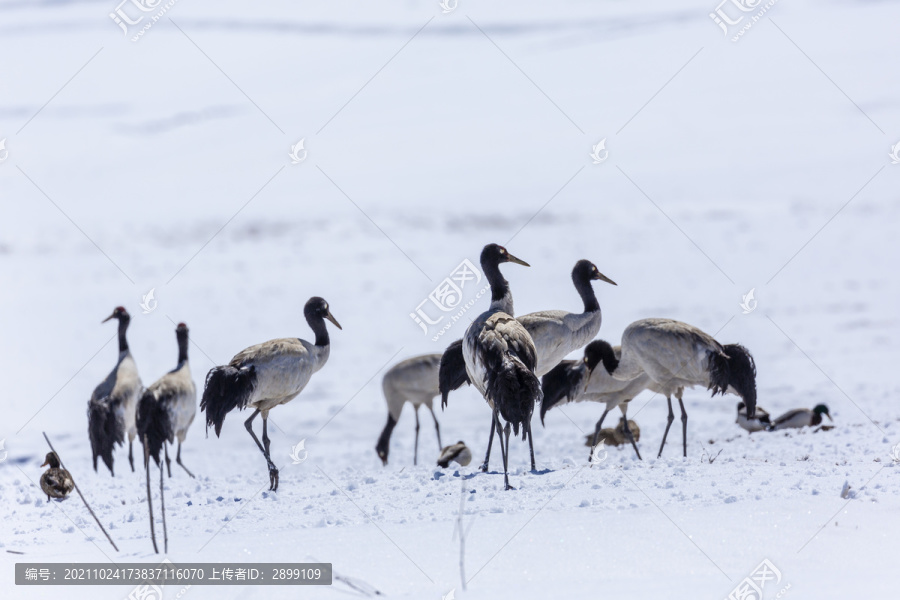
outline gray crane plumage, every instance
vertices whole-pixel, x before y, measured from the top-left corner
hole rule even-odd
[[[754,418],[756,406],[755,364],[748,350],[736,343],[724,346],[700,329],[676,320],[660,318],[638,320],[628,326],[622,336],[620,360],[614,362],[614,369],[607,369],[617,379],[629,381],[645,372],[667,399],[668,407],[668,419],[658,456],[661,455],[669,429],[674,419],[671,396],[675,395],[681,408],[683,431],[683,453],[686,458],[687,417],[682,398],[684,389],[699,385],[707,387],[714,394],[733,393],[740,396],[747,407],[748,417]]]
[[[613,347],[605,340],[595,340],[586,346],[584,359],[576,361],[563,361],[541,379],[544,396],[541,408],[542,423],[548,409],[568,403],[589,401],[605,404],[605,409],[595,426],[591,448],[591,460],[598,440],[603,423],[608,413],[618,407],[622,413],[624,425],[623,429],[638,458],[642,459],[635,441],[628,428],[627,406],[632,399],[645,390],[661,391],[647,374],[642,372],[630,380],[620,380],[610,375],[606,367],[597,367],[601,363],[612,366],[621,356],[621,346]]]
[[[278,471],[271,459],[269,451],[270,442],[267,432],[268,413],[273,408],[290,401],[301,393],[313,375],[323,367],[329,358],[330,342],[325,320],[329,320],[341,330],[340,325],[330,312],[328,303],[320,297],[313,297],[304,305],[304,316],[316,336],[314,344],[298,338],[280,338],[252,346],[235,355],[228,365],[215,367],[208,373],[200,408],[206,412],[206,427],[213,426],[218,437],[227,413],[236,408],[242,410],[247,407],[256,409],[245,422],[245,427],[266,459],[270,477],[270,490],[275,491],[278,486]],[[258,414],[263,414],[262,444],[252,430],[252,422]]]
[[[616,286],[616,283],[601,273],[594,264],[587,260],[582,259],[577,262],[571,273],[572,281],[584,304],[584,311],[580,313],[572,313],[560,310],[549,310],[530,313],[516,318],[527,330],[535,345],[537,352],[537,365],[534,373],[539,377],[547,373],[570,353],[583,347],[598,334],[602,321],[602,312],[591,284],[592,280],[601,280]]]
[[[535,376],[540,377],[551,371],[569,353],[584,346],[598,333],[602,322],[602,312],[591,282],[597,279],[617,286],[614,281],[602,274],[592,262],[582,258],[574,265],[571,275],[572,281],[583,302],[584,308],[583,313],[571,313],[560,310],[549,310],[530,313],[517,318],[528,333],[535,347],[536,358]],[[440,383],[442,398],[442,406],[446,406],[449,393],[470,381],[466,373],[461,344],[455,341],[446,350],[442,359]],[[500,307],[507,314],[514,315],[511,294]],[[482,470],[487,471],[490,457],[491,438]]]
[[[438,376],[441,354],[426,354],[405,359],[387,371],[382,381],[382,389],[388,408],[388,419],[376,445],[376,452],[385,466],[388,462],[389,448],[391,435],[400,417],[404,405],[408,403],[413,407],[415,416],[415,429],[414,464],[417,464],[417,455],[420,424],[418,410],[420,406],[425,405],[433,417],[436,431],[439,450],[441,447],[440,428],[433,410],[433,399],[440,394]]]
[[[181,449],[188,429],[195,417],[197,408],[197,400],[196,387],[192,378],[188,358],[189,331],[185,323],[179,323],[175,330],[178,347],[178,359],[176,368],[161,377],[146,389],[139,400],[137,412],[137,430],[141,441],[149,445],[147,456],[153,457],[156,464],[160,465],[160,450],[164,451],[166,465],[169,477],[171,477],[170,461],[166,444],[174,444],[177,438],[178,443],[176,461],[190,476],[195,477],[181,461]]]
[[[510,430],[511,425],[517,436],[520,426],[529,443],[533,471],[535,466],[531,428],[531,418],[535,403],[541,399],[540,383],[534,373],[537,359],[535,346],[527,330],[514,318],[512,296],[508,283],[499,271],[499,263],[511,262],[528,266],[525,262],[513,256],[504,248],[496,244],[487,244],[481,254],[482,269],[491,286],[492,300],[489,309],[477,317],[467,329],[463,338],[462,351],[468,378],[485,399],[492,410],[492,422],[488,448],[488,457],[495,429],[500,436],[502,417],[506,422],[501,439],[505,486],[511,490],[508,479],[508,457]]]
[[[136,426],[135,415],[137,402],[143,387],[133,358],[128,345],[126,334],[130,321],[130,316],[124,307],[118,306],[103,322],[113,319],[118,320],[118,340],[119,352],[116,365],[104,380],[94,390],[88,404],[88,431],[92,450],[94,471],[97,472],[97,460],[99,456],[114,476],[113,451],[116,445],[122,445],[127,433],[129,444],[129,462],[134,472],[133,451],[133,441],[136,435]]]

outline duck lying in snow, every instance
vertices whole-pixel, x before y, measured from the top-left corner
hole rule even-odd
[[[771,426],[771,421],[769,413],[764,409],[758,406],[756,408],[756,413],[754,418],[748,418],[747,413],[747,409],[745,403],[739,402],[737,406],[737,416],[736,423],[745,430],[751,433],[766,430]]]
[[[49,452],[45,457],[45,461],[41,466],[49,466],[50,468],[41,476],[40,483],[41,488],[47,496],[49,502],[51,498],[64,499],[74,488],[74,482],[70,474],[67,470],[62,468],[57,455],[53,452]]]
[[[833,421],[827,406],[823,404],[818,404],[812,410],[808,409],[793,409],[776,418],[768,429],[774,431],[791,428],[800,428],[808,426],[816,426],[822,423],[822,415],[827,416],[830,421]]]
[[[462,440],[454,444],[443,448],[437,462],[438,466],[446,469],[451,461],[456,462],[462,466],[466,466],[471,463],[472,455],[470,450]]]
[[[597,444],[605,443],[608,446],[620,446],[629,443],[624,427],[625,419],[621,416],[618,425],[614,428],[604,428],[600,430],[597,439]],[[640,429],[633,420],[628,420],[628,426],[636,442],[640,440]],[[594,433],[585,436],[585,446],[592,447]]]

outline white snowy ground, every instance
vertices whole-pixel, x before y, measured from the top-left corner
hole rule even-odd
[[[345,329],[333,333],[332,359],[297,400],[273,412],[272,450],[282,468],[279,493],[268,493],[264,461],[242,427],[243,414],[229,415],[221,438],[205,438],[200,418],[189,433],[183,460],[200,476],[191,481],[178,469],[165,484],[171,561],[330,561],[337,572],[398,598],[588,597],[722,599],[765,558],[778,567],[783,579],[763,597],[803,598],[893,598],[900,483],[890,452],[900,440],[896,269],[900,170],[887,155],[900,138],[900,57],[896,51],[897,2],[779,2],[735,44],[709,18],[714,0],[619,2],[470,2],[444,15],[437,2],[179,2],[135,44],[108,17],[114,1],[30,2],[0,1],[0,136],[8,154],[0,165],[0,323],[3,371],[0,482],[0,584],[3,597],[45,598],[46,590],[13,586],[15,561],[152,561],[142,472],[128,472],[125,450],[117,453],[117,478],[90,470],[85,401],[115,362],[114,325],[98,323],[119,303],[134,315],[129,338],[145,385],[175,365],[174,321],[190,324],[194,380],[252,343],[287,335],[310,336],[300,309],[309,295],[323,295]],[[492,472],[466,479],[468,592],[461,589],[454,528],[463,471],[436,469],[433,429],[424,413],[419,467],[412,464],[413,422],[407,410],[396,429],[387,469],[372,451],[386,414],[379,383],[385,366],[416,353],[437,352],[463,332],[464,322],[433,343],[408,315],[456,265],[492,240],[505,244],[533,268],[505,267],[520,311],[580,307],[567,275],[577,258],[588,257],[620,285],[596,284],[605,315],[601,336],[614,341],[629,322],[652,315],[679,318],[751,349],[757,359],[759,404],[773,413],[823,402],[832,408],[834,431],[747,435],[733,423],[736,399],[689,392],[689,458],[680,458],[680,422],[676,421],[662,460],[654,459],[665,422],[665,402],[646,393],[633,403],[645,461],[614,449],[603,464],[588,469],[581,434],[591,429],[601,408],[582,404],[552,411],[534,434],[540,474],[527,472],[527,450],[520,440],[512,444],[512,492],[504,492],[496,453]],[[114,554],[76,497],[48,505],[35,484],[46,448],[40,432],[46,431],[122,550]],[[445,444],[463,438],[481,461],[490,420],[483,399],[465,388],[440,417]],[[182,598],[328,598],[351,591],[339,583],[332,588],[192,587]],[[54,588],[70,598],[125,598],[129,587]],[[605,137],[609,159],[593,165],[590,148]],[[309,459],[292,466],[290,448],[305,439]],[[153,287],[159,307],[145,316],[138,302]],[[293,165],[287,152],[303,137],[308,157]],[[759,307],[744,315],[738,302],[753,287]]]

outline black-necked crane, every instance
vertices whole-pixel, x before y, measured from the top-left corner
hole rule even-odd
[[[218,437],[226,415],[233,409],[249,407],[255,410],[245,422],[245,427],[266,459],[270,478],[270,491],[276,491],[278,486],[278,470],[271,459],[269,451],[270,441],[267,434],[268,413],[272,408],[290,401],[302,392],[312,376],[326,364],[330,351],[330,339],[324,320],[330,321],[341,330],[340,325],[330,312],[328,303],[320,297],[311,297],[304,307],[305,319],[316,336],[313,343],[297,338],[284,338],[272,340],[250,347],[235,355],[228,365],[214,367],[209,371],[200,407],[206,414],[206,427],[213,426]],[[252,430],[252,422],[261,412],[263,421],[262,444]]]
[[[738,344],[722,345],[711,336],[696,327],[671,319],[651,318],[637,321],[629,325],[623,334],[621,345],[621,360],[612,360],[610,365],[605,365],[609,373],[617,379],[629,381],[644,372],[667,398],[668,408],[667,424],[658,454],[660,458],[670,426],[674,420],[671,398],[673,393],[678,400],[681,409],[683,429],[683,455],[687,457],[686,450],[687,416],[682,399],[683,390],[700,384],[711,390],[712,395],[730,393],[740,396],[747,408],[747,416],[754,419],[757,399],[755,379],[756,371],[752,356],[746,348]]]
[[[571,275],[572,281],[583,302],[584,309],[583,313],[571,313],[560,310],[550,310],[531,313],[517,318],[529,333],[535,346],[537,358],[535,374],[539,377],[549,372],[569,353],[587,344],[599,331],[602,321],[602,312],[591,282],[597,279],[617,286],[614,281],[602,274],[592,262],[583,258],[574,265]],[[461,339],[450,344],[443,354],[440,369],[439,386],[442,397],[442,407],[446,407],[449,393],[470,382],[465,369]],[[487,472],[493,436],[490,437],[486,458],[480,469]]]
[[[429,410],[434,420],[439,450],[441,447],[440,428],[433,410],[433,400],[439,393],[438,376],[441,354],[428,354],[410,358],[402,361],[390,369],[385,375],[382,381],[383,392],[388,409],[387,422],[377,442],[376,451],[384,466],[388,464],[389,447],[391,435],[400,417],[404,405],[408,403],[412,406],[415,416],[414,466],[417,462],[418,443],[420,426],[418,409],[423,405]]]
[[[823,420],[822,415],[827,416],[829,420],[833,421],[828,408],[825,404],[818,404],[812,410],[808,409],[794,409],[785,413],[774,420],[769,428],[770,431],[774,431],[792,428],[800,428],[808,426],[816,426],[821,424]]]
[[[491,286],[491,304],[487,311],[478,316],[468,328],[463,338],[463,354],[468,378],[485,399],[492,410],[492,420],[488,452],[495,430],[500,437],[504,468],[505,489],[511,489],[508,478],[509,439],[511,426],[517,437],[520,428],[530,447],[532,471],[535,467],[531,426],[531,420],[535,403],[541,400],[540,382],[534,372],[538,354],[527,330],[514,317],[513,300],[509,285],[499,270],[499,264],[509,262],[530,266],[497,244],[488,244],[483,249],[480,259],[482,270]],[[501,418],[507,423],[501,428]]]
[[[63,468],[56,453],[51,451],[45,457],[45,461],[41,466],[49,466],[48,470],[41,475],[40,482],[40,487],[47,496],[48,503],[51,498],[58,499],[65,499],[74,488],[74,482],[69,472]]]
[[[548,410],[566,403],[588,401],[605,404],[605,409],[595,426],[591,448],[590,460],[594,458],[594,449],[597,445],[604,420],[609,412],[618,406],[624,420],[623,432],[635,451],[638,459],[642,459],[635,441],[629,429],[627,417],[627,407],[629,402],[644,390],[649,389],[656,391],[655,385],[646,373],[640,373],[631,380],[623,381],[615,378],[609,373],[622,353],[620,347],[613,348],[609,343],[603,340],[596,340],[585,346],[584,359],[577,361],[563,361],[542,378],[543,397],[540,414],[542,423]],[[596,368],[602,362],[605,368]]]
[[[756,408],[755,417],[751,419],[747,414],[747,409],[744,402],[737,403],[737,414],[736,423],[742,428],[750,433],[767,430],[771,425],[771,418],[768,412],[764,409],[758,406]]]
[[[168,476],[172,477],[167,443],[173,444],[178,440],[176,461],[191,477],[195,477],[181,461],[181,449],[186,433],[196,414],[196,388],[191,375],[188,358],[189,331],[185,323],[179,323],[175,330],[178,349],[178,359],[176,368],[161,377],[146,389],[139,400],[136,421],[137,432],[141,443],[148,443],[148,453],[161,468],[160,459],[161,449],[164,453]]]
[[[537,365],[534,371],[538,377],[543,376],[556,366],[570,353],[583,347],[595,337],[600,329],[602,321],[602,312],[591,282],[597,279],[617,286],[614,281],[602,274],[592,262],[582,259],[577,262],[572,270],[571,277],[575,287],[583,302],[584,309],[583,313],[572,313],[560,310],[549,310],[536,312],[517,317],[518,321],[526,328],[533,341],[537,351]]]
[[[135,411],[138,399],[143,388],[135,363],[129,349],[126,334],[130,321],[130,316],[124,307],[118,306],[103,322],[113,319],[118,320],[118,341],[119,351],[117,363],[107,377],[95,389],[88,404],[89,435],[93,457],[93,468],[97,472],[97,460],[99,456],[114,476],[112,451],[116,445],[123,445],[126,433],[129,441],[129,462],[134,472],[133,443],[136,433]]]

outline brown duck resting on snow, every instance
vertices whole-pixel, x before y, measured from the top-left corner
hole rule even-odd
[[[40,483],[41,488],[48,498],[49,502],[51,498],[60,499],[65,499],[74,488],[74,482],[70,474],[67,470],[62,468],[57,455],[53,452],[49,452],[45,457],[45,461],[41,466],[49,466],[50,468],[41,476]]]
[[[603,443],[609,446],[621,446],[629,442],[628,438],[625,432],[624,426],[625,418],[620,416],[619,424],[614,428],[604,428],[600,430],[597,439],[597,444]],[[640,440],[640,430],[634,420],[628,420],[628,426],[636,442]],[[586,435],[585,446],[592,447],[594,439],[594,433]]]

